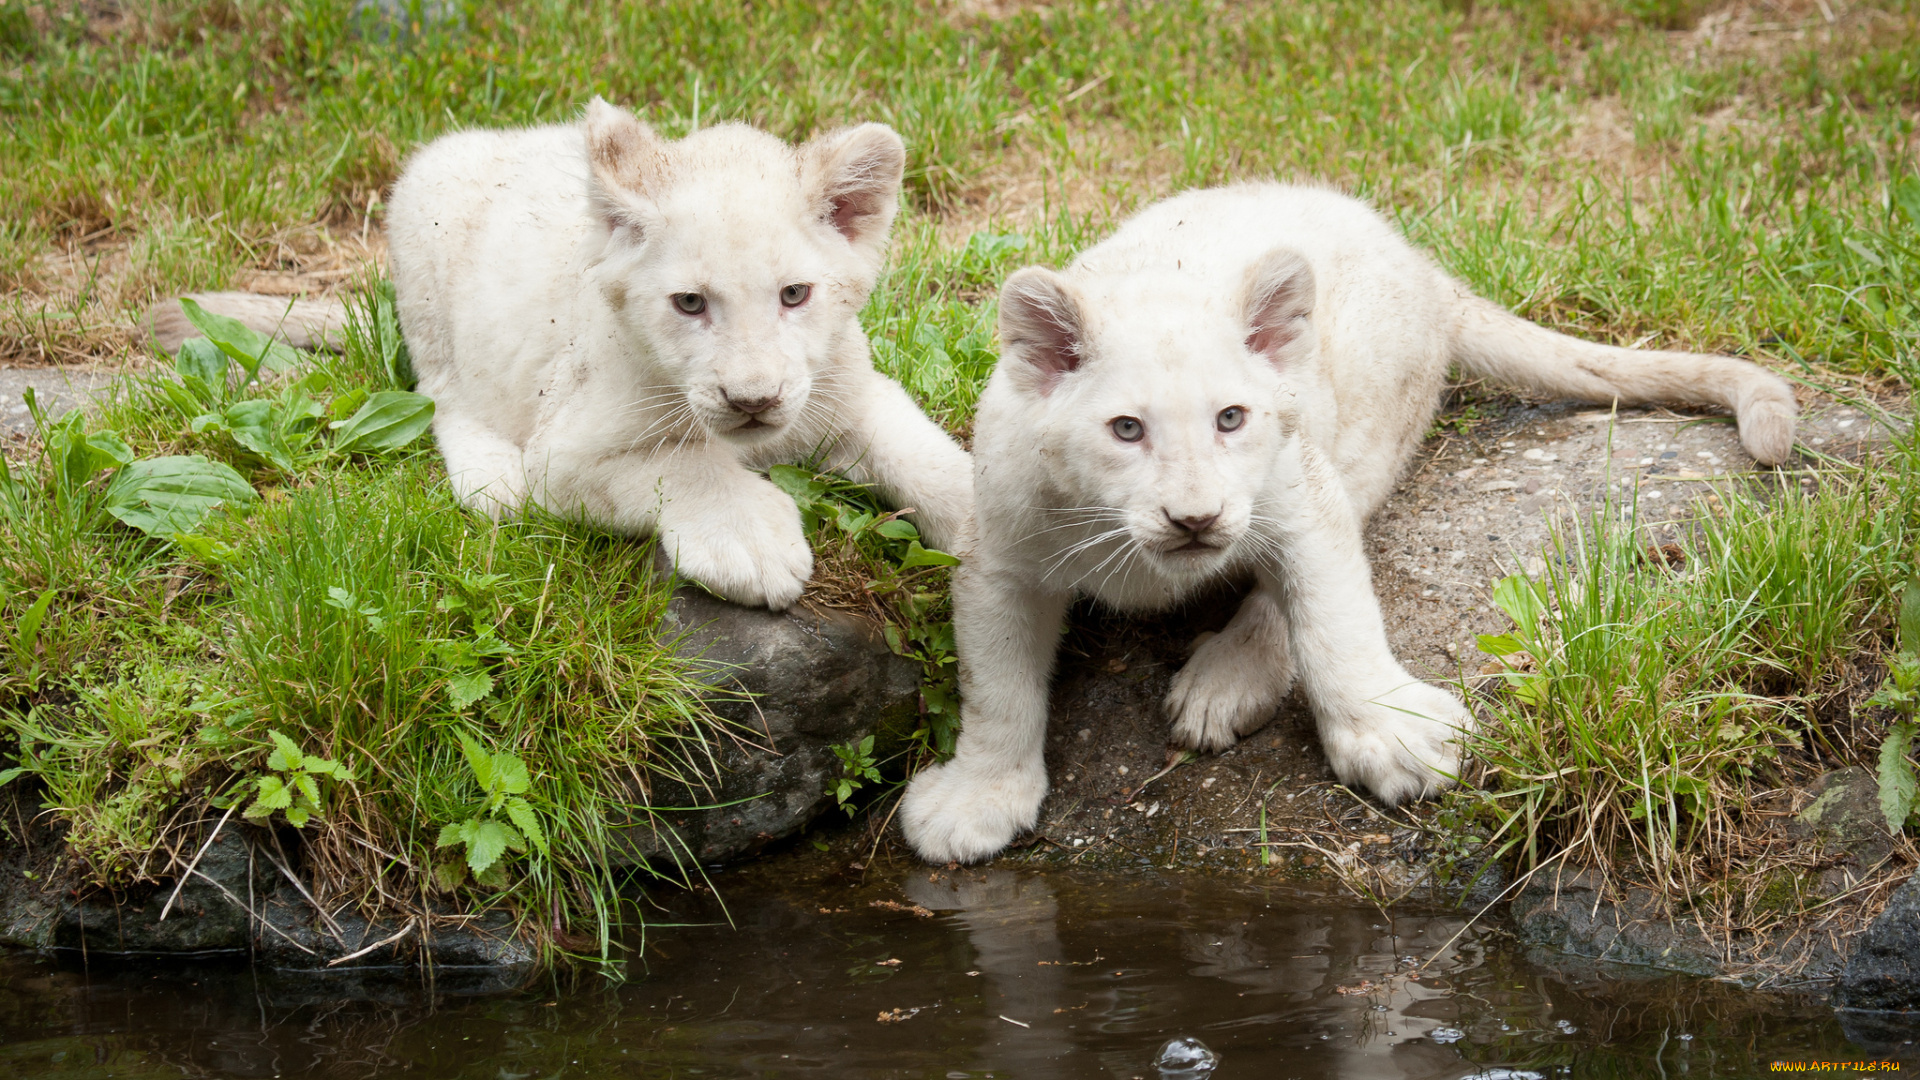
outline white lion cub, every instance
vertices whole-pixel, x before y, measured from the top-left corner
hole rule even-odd
[[[1222,576],[1250,574],[1256,586],[1224,631],[1202,644],[1174,681],[1166,703],[1177,743],[1213,751],[1267,722],[1298,675],[1335,775],[1392,803],[1432,794],[1458,774],[1460,735],[1474,720],[1456,695],[1413,678],[1391,655],[1361,540],[1364,521],[1384,499],[1430,424],[1449,364],[1504,383],[1592,401],[1712,403],[1735,411],[1745,447],[1760,463],[1777,464],[1791,452],[1796,405],[1787,384],[1750,363],[1715,356],[1634,351],[1578,341],[1537,327],[1469,294],[1362,203],[1326,190],[1266,184],[1193,192],[1150,207],[1062,273],[1026,268],[1005,282],[999,314],[1004,357],[980,400],[973,448],[979,524],[975,551],[952,586],[964,706],[957,756],[914,780],[901,809],[907,840],[929,861],[974,860],[992,855],[1034,822],[1047,790],[1043,756],[1049,680],[1062,616],[1076,593],[1124,610],[1162,610]]]
[[[681,573],[730,600],[782,610],[799,598],[812,568],[796,504],[756,470],[822,450],[826,466],[877,486],[883,496],[911,508],[931,544],[956,546],[973,510],[968,456],[893,383],[875,372],[857,316],[881,268],[905,163],[903,143],[889,127],[871,123],[821,136],[797,148],[740,124],[720,125],[670,143],[627,112],[595,98],[582,124],[513,131],[469,131],[441,138],[414,156],[389,199],[390,258],[399,314],[422,390],[436,402],[435,433],[458,497],[496,515],[532,502],[624,532],[657,534]]]

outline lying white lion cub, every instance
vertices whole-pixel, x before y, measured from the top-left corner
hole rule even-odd
[[[1744,445],[1761,463],[1778,464],[1790,453],[1796,403],[1786,383],[1749,363],[1721,357],[1616,349],[1543,330],[1469,294],[1360,201],[1315,188],[1251,185],[1186,194],[1149,208],[1062,273],[1028,267],[1005,282],[999,314],[1004,357],[980,400],[974,443],[978,544],[952,586],[964,708],[956,757],[916,777],[901,808],[907,840],[930,861],[983,859],[1034,823],[1048,787],[1042,755],[1050,674],[1063,615],[1077,593],[1124,610],[1162,610],[1223,576],[1250,572],[1257,585],[1225,630],[1202,644],[1174,681],[1166,703],[1177,743],[1214,751],[1269,720],[1298,672],[1334,773],[1392,803],[1429,795],[1453,780],[1471,714],[1454,694],[1415,679],[1391,656],[1361,543],[1364,520],[1382,502],[1431,423],[1449,363],[1500,382],[1592,401],[1716,403],[1736,412]]]
[[[627,112],[595,98],[582,124],[509,131],[468,131],[441,138],[414,155],[389,199],[388,234],[398,311],[421,391],[436,401],[434,431],[460,500],[497,516],[532,502],[624,532],[657,534],[681,573],[727,599],[781,610],[799,598],[813,565],[796,504],[757,471],[821,451],[824,467],[876,485],[883,497],[916,509],[915,519],[931,545],[957,546],[973,510],[968,456],[894,384],[873,370],[858,315],[880,271],[904,168],[904,146],[890,127],[868,124],[824,135],[796,148],[745,126],[727,123],[669,143]],[[259,312],[215,296],[205,305],[259,322]]]

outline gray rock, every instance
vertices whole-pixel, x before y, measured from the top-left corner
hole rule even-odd
[[[1822,895],[1835,896],[1858,884],[1891,855],[1895,842],[1887,829],[1880,805],[1877,780],[1869,770],[1855,766],[1826,773],[1815,780],[1808,790],[1813,799],[1785,826],[1789,837],[1817,842],[1822,855],[1839,860],[1839,864],[1820,872],[1816,890]]]
[[[710,700],[716,711],[735,726],[737,737],[715,748],[722,774],[711,784],[656,783],[648,798],[656,819],[623,830],[621,855],[626,861],[659,860],[713,864],[740,858],[798,831],[835,802],[829,789],[842,767],[831,747],[879,733],[879,744],[912,730],[918,719],[920,665],[892,653],[874,626],[852,615],[794,610],[778,613],[732,605],[688,586],[677,590],[665,619],[680,635],[676,647],[681,655],[696,658],[716,691]]]
[[[47,368],[0,368],[0,436],[30,433],[33,429],[32,419],[24,400],[24,390],[33,389],[42,410],[55,419],[68,411],[88,403],[117,376],[110,373],[77,369]]]
[[[1857,939],[1835,991],[1833,1002],[1840,1009],[1882,1012],[1909,1012],[1920,1014],[1920,877],[1911,877],[1896,891],[1881,914]],[[1920,1026],[1919,1015],[1907,1027]]]
[[[1701,934],[1685,920],[1673,920],[1655,910],[1652,896],[1631,892],[1621,899],[1606,888],[1596,872],[1555,869],[1539,875],[1513,900],[1510,909],[1523,941],[1530,945],[1543,946],[1582,958],[1702,975],[1715,975],[1721,969],[1716,957],[1707,954]]]

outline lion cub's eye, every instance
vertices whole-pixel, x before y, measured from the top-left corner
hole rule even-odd
[[[810,296],[811,288],[810,284],[798,283],[788,285],[781,290],[780,298],[783,305],[790,308],[799,306],[807,301]]]
[[[1230,432],[1236,430],[1242,426],[1245,420],[1245,409],[1236,406],[1226,408],[1216,415],[1216,428],[1223,432]]]
[[[684,314],[691,315],[698,315],[704,312],[707,306],[706,298],[702,295],[697,293],[681,293],[672,295],[672,300],[677,309]]]
[[[1115,436],[1124,442],[1138,442],[1144,435],[1144,426],[1139,419],[1128,416],[1122,416],[1112,420],[1109,425]]]

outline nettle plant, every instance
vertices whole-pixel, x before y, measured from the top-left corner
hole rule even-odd
[[[264,823],[276,812],[281,813],[289,824],[301,829],[312,819],[323,815],[321,779],[336,783],[351,783],[354,777],[347,767],[333,760],[304,753],[288,736],[277,730],[268,731],[273,748],[265,761],[266,773],[245,779],[240,789],[241,797],[249,788],[255,792],[254,800],[243,813],[243,818]]]
[[[469,872],[479,884],[498,889],[510,884],[504,857],[507,853],[525,854],[530,844],[543,856],[549,855],[549,845],[538,814],[525,797],[531,786],[529,771],[523,759],[511,753],[492,753],[463,731],[457,737],[472,776],[484,795],[481,804],[468,819],[444,825],[437,839],[437,848],[465,848],[465,861],[447,860],[434,866],[435,881],[448,891],[464,883]]]
[[[1880,749],[1877,771],[1881,806],[1890,830],[1897,833],[1905,827],[1920,826],[1920,794],[1912,759],[1916,738],[1920,738],[1920,576],[1906,584],[1899,615],[1899,650],[1888,658],[1888,677],[1866,704],[1885,708],[1895,714]]]

